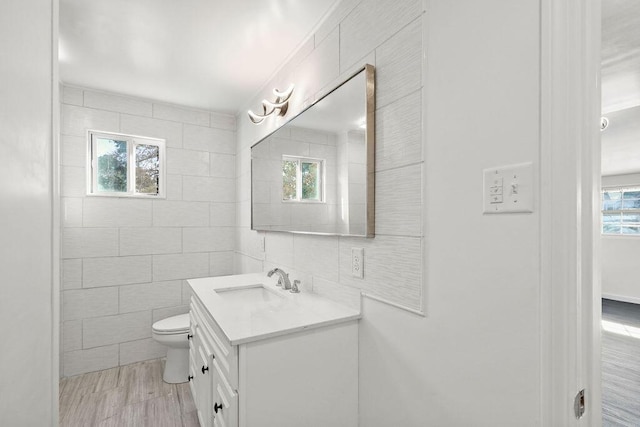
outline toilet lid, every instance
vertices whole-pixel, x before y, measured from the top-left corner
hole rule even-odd
[[[189,330],[190,326],[190,320],[188,312],[187,314],[183,314],[174,316],[160,320],[154,323],[152,327],[154,331],[159,332],[185,332]]]

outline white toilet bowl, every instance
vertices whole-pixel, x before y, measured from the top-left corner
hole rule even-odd
[[[158,342],[168,347],[165,367],[163,375],[163,380],[168,383],[182,383],[188,381],[189,361],[189,342],[188,337],[190,330],[190,323],[189,314],[183,314],[156,321],[152,327],[152,337]]]

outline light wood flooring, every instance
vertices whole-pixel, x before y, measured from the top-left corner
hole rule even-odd
[[[616,426],[635,427],[640,426],[640,305],[603,299],[602,310],[603,327],[602,336],[602,397],[603,427]]]
[[[164,383],[162,379],[164,360],[157,359],[96,372],[60,379],[60,427],[90,426],[109,427],[141,426],[166,427],[199,427],[195,406],[189,388],[189,383],[175,384]]]

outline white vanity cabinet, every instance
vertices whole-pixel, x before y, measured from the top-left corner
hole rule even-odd
[[[202,427],[356,427],[358,422],[358,318],[353,318],[283,333],[272,334],[254,339],[248,337],[232,343],[216,320],[216,313],[209,312],[195,290],[191,300],[190,311],[193,337],[190,346],[190,362],[191,388]],[[236,321],[259,321],[264,314],[248,309],[245,315],[258,317],[249,320],[239,315]]]

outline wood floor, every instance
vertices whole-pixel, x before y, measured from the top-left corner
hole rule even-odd
[[[602,337],[602,393],[603,427],[616,426],[635,427],[640,426],[640,305],[603,299],[602,311],[603,328]]]
[[[109,427],[141,426],[166,427],[199,427],[194,403],[189,388],[189,383],[175,384],[165,384],[162,379],[164,360],[156,359],[116,368],[60,379],[60,427],[90,426]]]

